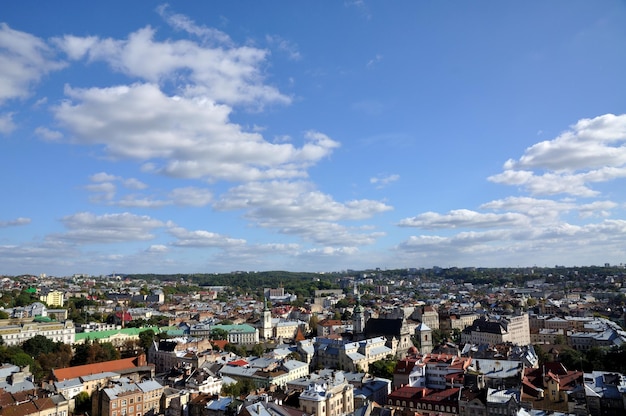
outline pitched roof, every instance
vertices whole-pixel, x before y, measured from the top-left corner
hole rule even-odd
[[[389,336],[399,336],[401,333],[403,323],[402,319],[389,319],[375,318],[371,318],[367,320],[365,327],[365,333],[367,337],[380,336],[378,335]]]
[[[115,360],[97,363],[58,369],[53,369],[53,376],[56,381],[61,381],[78,377],[107,372],[115,372],[115,371],[131,369],[137,367],[136,362],[135,364],[136,357],[131,357],[125,359]]]

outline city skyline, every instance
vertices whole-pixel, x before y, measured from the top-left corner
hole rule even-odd
[[[0,213],[0,274],[206,273],[245,270],[333,271],[370,268],[579,266],[626,263],[626,83],[625,29],[626,5],[620,1],[524,2],[396,2],[391,5],[367,1],[314,3],[262,2],[170,4],[109,2],[92,4],[70,1],[62,11],[52,3],[8,2],[0,21],[0,153],[3,203]]]

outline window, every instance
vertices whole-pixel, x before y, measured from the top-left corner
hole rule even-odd
[[[122,407],[126,407],[127,406],[127,402],[124,398],[124,400],[122,400],[121,405]]]

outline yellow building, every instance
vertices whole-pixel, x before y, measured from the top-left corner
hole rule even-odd
[[[352,413],[354,410],[354,403],[353,386],[348,383],[341,372],[337,372],[331,379],[327,380],[323,383],[312,383],[308,388],[303,391],[299,397],[299,409],[305,413],[317,416],[337,416]]]
[[[51,291],[45,295],[41,295],[39,299],[43,302],[49,306],[64,306],[64,293],[59,291]]]

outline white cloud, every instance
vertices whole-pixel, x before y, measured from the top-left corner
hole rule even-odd
[[[35,134],[43,139],[47,141],[57,141],[63,138],[63,134],[61,132],[54,130],[52,130],[46,127],[37,127],[35,130]]]
[[[377,177],[374,177],[370,178],[370,183],[373,184],[377,185],[375,188],[380,189],[395,181],[399,180],[400,176],[396,174],[393,174],[389,175],[381,175]]]
[[[98,182],[84,186],[85,189],[98,195],[92,198],[93,202],[111,201],[115,196],[117,189],[116,185],[110,182]]]
[[[246,241],[242,239],[235,239],[219,234],[203,230],[190,231],[180,227],[169,227],[169,233],[177,239],[173,244],[174,246],[185,247],[213,247],[222,248],[235,246],[239,247],[246,244]]]
[[[269,45],[286,54],[289,59],[296,61],[301,60],[302,56],[298,49],[298,45],[293,42],[283,38],[277,35],[266,35],[266,40]]]
[[[334,201],[332,197],[315,190],[311,183],[302,182],[271,181],[273,182],[254,182],[232,188],[215,203],[214,207],[219,210],[231,210],[246,209],[246,217],[262,227],[275,229],[284,234],[297,235],[308,240],[327,245],[354,245],[371,244],[383,234],[375,232],[363,233],[361,229],[344,226],[339,222],[366,220],[377,214],[391,210],[393,208],[379,201],[367,200],[356,200],[343,203]]]
[[[101,172],[91,175],[89,179],[93,182],[110,182],[121,179],[118,176],[112,175],[105,172]]]
[[[44,41],[30,34],[12,29],[5,23],[0,23],[0,105],[9,99],[26,97],[30,92],[32,85],[39,81],[41,77],[51,71],[61,69],[64,64],[51,58],[52,51]]]
[[[18,226],[27,225],[31,223],[31,219],[29,218],[23,217],[19,217],[13,220],[4,221],[0,221],[0,228],[2,228],[14,226]]]
[[[308,256],[312,255],[319,256],[317,255],[330,256],[339,256],[354,255],[359,251],[357,247],[324,247],[320,248],[316,248],[304,251],[301,256]]]
[[[177,188],[172,190],[169,194],[170,197],[176,205],[183,206],[192,206],[199,207],[208,205],[213,199],[213,194],[207,189],[192,187],[186,187],[182,188]]]
[[[114,205],[127,208],[159,208],[167,205],[171,205],[173,203],[168,200],[161,200],[150,197],[143,196],[130,194],[124,196],[115,202]]]
[[[508,226],[520,226],[528,224],[528,219],[525,215],[518,213],[506,213],[502,214],[486,213],[481,213],[465,209],[453,210],[444,215],[433,212],[427,212],[411,218],[405,218],[400,221],[399,225],[405,227],[414,227],[431,230],[437,229],[476,228],[490,228]]]
[[[230,108],[204,99],[193,99],[166,96],[154,84],[138,84],[131,86],[84,89],[67,89],[67,94],[73,101],[67,101],[54,108],[55,116],[72,134],[72,140],[76,143],[91,145],[102,144],[109,157],[149,161],[152,170],[176,177],[239,181],[281,178],[302,177],[306,175],[305,169],[331,153],[339,144],[320,132],[306,132],[304,145],[298,148],[291,144],[273,144],[265,141],[260,134],[241,131],[241,127],[228,121]],[[157,161],[165,160],[164,165],[158,166]]]
[[[590,188],[590,184],[603,182],[626,177],[626,115],[605,114],[592,119],[581,119],[568,130],[552,140],[540,142],[528,148],[519,160],[509,160],[504,165],[504,172],[488,177],[491,182],[522,186],[534,195],[545,195],[566,194],[585,197],[597,196],[600,192]]]
[[[5,114],[0,114],[0,134],[4,134],[7,135],[14,131],[16,127],[16,126],[13,120],[13,113],[3,113]]]
[[[229,36],[225,33],[219,30],[201,25],[197,25],[194,21],[187,16],[180,14],[169,12],[169,5],[165,4],[166,5],[161,5],[156,8],[157,13],[165,20],[168,25],[177,30],[183,31],[187,33],[195,36],[201,39],[205,42],[212,42],[219,44],[232,45],[233,43]]]
[[[156,253],[158,254],[165,253],[169,252],[169,248],[165,245],[151,245],[146,251],[149,253]]]
[[[264,84],[264,76],[261,70],[268,51],[247,46],[237,47],[226,44],[215,47],[202,45],[186,40],[160,42],[155,40],[155,30],[149,26],[132,33],[126,40],[89,38],[82,40],[73,36],[65,36],[55,42],[72,57],[86,56],[90,61],[105,61],[115,70],[134,77],[138,77],[151,83],[160,83],[166,81],[174,81],[182,94],[188,97],[206,97],[213,101],[233,105],[237,104],[260,108],[269,103],[289,104],[292,99],[279,92],[276,88]]]
[[[88,212],[83,212],[70,215],[62,218],[61,221],[69,231],[55,236],[59,239],[91,244],[110,243],[150,240],[155,238],[151,231],[157,228],[163,227],[165,223],[146,216],[141,216],[126,212],[122,213],[98,215]]]
[[[124,179],[122,183],[126,188],[131,189],[139,190],[146,189],[148,186],[144,183],[135,178],[127,178],[129,179]]]

